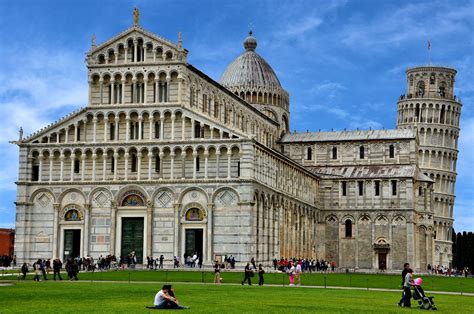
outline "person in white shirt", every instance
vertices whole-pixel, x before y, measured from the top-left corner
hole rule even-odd
[[[295,272],[297,280],[297,285],[300,285],[301,283],[301,274],[302,272],[301,261],[298,261],[295,269]]]
[[[155,295],[154,304],[154,308],[157,309],[187,309],[188,307],[180,305],[174,295],[174,293],[171,285],[164,285],[160,291]]]

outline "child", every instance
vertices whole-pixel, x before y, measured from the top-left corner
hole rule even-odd
[[[291,263],[290,261],[290,267],[288,271],[289,278],[290,284],[289,284],[290,286],[294,286],[295,272],[295,268],[292,261]]]
[[[259,264],[258,272],[259,278],[259,286],[262,286],[264,283],[264,275],[265,271],[263,269],[262,264]]]

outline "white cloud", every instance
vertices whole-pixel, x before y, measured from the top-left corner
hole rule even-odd
[[[321,84],[315,85],[311,88],[310,93],[314,96],[318,97],[322,97],[330,99],[333,99],[339,96],[340,92],[347,89],[345,86],[338,82],[332,82],[326,81],[322,83]]]
[[[323,19],[319,17],[315,16],[308,16],[301,21],[297,21],[293,24],[289,24],[287,28],[280,32],[280,35],[287,37],[291,37],[301,35],[317,27],[323,23]]]
[[[403,42],[417,39],[426,41],[433,36],[440,36],[457,32],[467,32],[468,34],[472,32],[470,26],[471,22],[474,17],[474,11],[473,2],[469,3],[464,7],[443,1],[429,1],[412,3],[394,10],[388,10],[372,17],[368,20],[364,19],[354,23],[350,23],[340,32],[341,42],[349,46],[360,48],[386,49],[392,46],[396,46]],[[428,21],[426,18],[427,11],[431,13]]]
[[[2,129],[0,133],[0,155],[3,162],[0,171],[0,191],[11,191],[16,189],[14,183],[17,179],[18,169],[18,149],[7,141],[17,140],[19,127],[23,127],[25,136],[58,119],[62,116],[76,108],[85,105],[87,101],[87,81],[83,55],[70,53],[64,50],[47,50],[37,47],[33,50],[23,50],[19,54],[20,48],[12,46],[10,50],[2,52],[2,57],[9,61],[0,64],[0,115],[9,118],[2,121]]]

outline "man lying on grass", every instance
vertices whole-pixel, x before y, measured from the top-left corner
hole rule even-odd
[[[175,297],[172,286],[170,285],[164,285],[160,291],[155,295],[154,303],[154,307],[148,307],[146,308],[159,309],[188,309],[188,307],[180,305]]]

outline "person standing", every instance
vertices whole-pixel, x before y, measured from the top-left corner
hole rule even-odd
[[[290,263],[290,268],[289,266],[288,272],[290,284],[288,285],[293,286],[294,286],[295,272],[295,265],[294,267],[292,260]]]
[[[26,278],[26,274],[29,272],[27,263],[23,263],[22,268],[21,266],[22,278],[24,281]]]
[[[248,283],[248,285],[251,285],[251,276],[253,273],[253,271],[250,266],[250,263],[247,263],[245,267],[244,278],[241,284],[244,285],[245,281],[249,282]]]
[[[258,270],[259,280],[259,284],[257,285],[262,286],[263,286],[264,282],[264,274],[265,272],[262,266],[262,264],[259,264]]]
[[[160,255],[159,262],[159,268],[162,269],[163,269],[164,255]]]
[[[414,284],[413,279],[413,271],[412,269],[408,269],[405,278],[403,287],[404,291],[402,298],[398,304],[399,306],[410,307],[411,307],[411,296],[412,296],[411,292],[411,288]]]
[[[301,285],[301,275],[302,271],[301,262],[300,260],[299,263],[298,261],[295,269],[295,273],[297,281],[297,285]]]
[[[277,266],[278,262],[276,258],[273,259],[273,264],[274,270],[277,270]]]
[[[56,275],[58,275],[59,280],[62,280],[61,276],[60,271],[62,267],[62,263],[60,259],[58,258],[56,258],[53,262],[53,271],[54,273],[53,278],[56,282]]]
[[[39,260],[40,262],[40,269],[43,276],[43,279],[46,280],[47,280],[46,267],[46,261],[44,260]]]
[[[220,266],[218,262],[219,261],[215,261],[214,269],[215,273],[214,283],[217,284],[221,284],[221,278],[222,280],[220,273],[221,269],[220,271]]]
[[[35,272],[34,281],[40,282],[41,265],[41,261],[39,258],[38,261],[34,263],[33,267]]]
[[[252,256],[251,261],[251,263],[253,267],[253,269],[258,269],[256,267],[256,263],[254,258]]]

